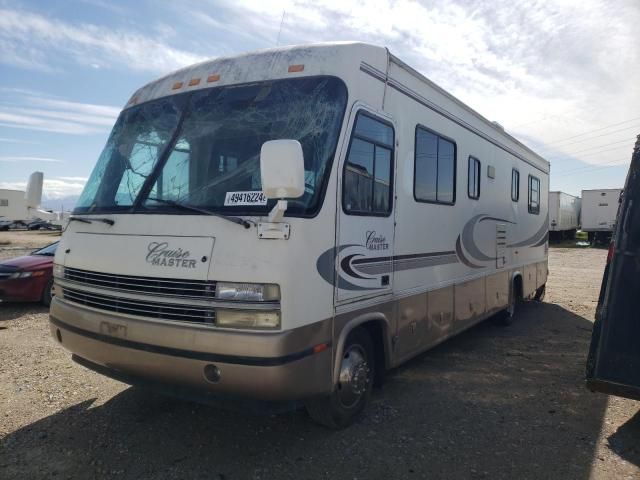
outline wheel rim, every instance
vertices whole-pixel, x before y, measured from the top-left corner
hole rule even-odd
[[[370,382],[370,369],[365,351],[361,346],[356,344],[349,347],[344,353],[341,364],[338,387],[338,397],[342,405],[347,408],[350,408],[357,404],[366,393]]]

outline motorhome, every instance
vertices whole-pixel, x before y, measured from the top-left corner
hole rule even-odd
[[[559,191],[553,191],[549,193],[549,233],[551,239],[574,238],[579,225],[581,204],[581,198]]]
[[[209,61],[176,71],[137,90],[122,111],[75,208],[55,258],[55,294],[50,313],[51,334],[84,366],[121,380],[190,396],[233,395],[265,400],[302,400],[313,419],[334,428],[346,426],[366,407],[373,385],[388,370],[496,313],[508,324],[519,300],[542,296],[547,277],[549,163],[383,48],[356,42],[276,49]]]
[[[588,238],[591,243],[607,243],[610,239],[615,228],[616,218],[618,210],[622,189],[617,188],[615,189],[604,189],[582,190],[581,223],[581,229],[588,233]]]

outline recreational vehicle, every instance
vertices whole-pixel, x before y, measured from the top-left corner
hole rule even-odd
[[[579,226],[581,199],[563,192],[557,191],[549,192],[549,233],[551,239],[574,238],[576,232]]]
[[[610,239],[614,230],[622,189],[597,189],[593,190],[582,190],[582,196],[581,219],[581,229],[588,233],[588,238],[591,243],[607,243]]]
[[[363,410],[382,373],[496,313],[509,323],[518,300],[542,296],[547,276],[549,163],[383,48],[359,43],[341,43],[277,49],[209,61],[174,72],[137,90],[122,111],[75,208],[55,258],[55,294],[50,313],[51,334],[84,366],[124,381],[203,398],[228,394],[266,400],[303,400],[313,419],[335,428],[347,425]]]

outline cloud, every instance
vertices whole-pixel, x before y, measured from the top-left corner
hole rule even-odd
[[[31,156],[0,156],[0,162],[39,162],[58,163],[62,163],[62,160],[52,158]]]
[[[117,66],[139,71],[165,72],[203,60],[200,55],[173,47],[160,39],[121,29],[107,28],[88,23],[73,24],[27,11],[6,8],[0,10],[0,63],[25,68],[46,71],[54,71],[69,57],[80,65]]]
[[[0,137],[0,143],[8,143],[29,144],[36,144],[37,142],[19,139],[4,137]]]
[[[12,94],[0,98],[0,126],[40,131],[80,135],[108,132],[115,122],[121,108],[110,106],[75,102],[43,95],[38,92],[27,90],[13,89]],[[5,88],[4,92],[12,89]]]
[[[85,177],[64,177],[44,178],[43,185],[43,200],[52,200],[75,196],[79,195],[82,191],[87,180]],[[25,190],[27,182],[23,181],[17,182],[0,182],[0,189]]]
[[[496,120],[517,137],[525,140],[557,164],[570,160],[596,164],[611,160],[611,156],[581,155],[578,150],[633,138],[633,133],[610,129],[605,137],[593,138],[586,135],[573,145],[556,141],[613,123],[636,117],[640,96],[637,80],[640,76],[640,6],[637,0],[619,0],[614,9],[607,0],[499,0],[488,2],[469,0],[437,0],[421,3],[414,0],[364,0],[356,3],[343,0],[310,1],[288,0],[265,2],[258,0],[237,0],[231,4],[211,0],[191,3],[184,16],[203,27],[224,29],[234,41],[247,38],[240,31],[253,35],[253,48],[273,46],[280,34],[280,45],[336,40],[359,40],[388,46],[393,53],[491,120]],[[629,158],[631,151],[622,148],[617,152],[610,152],[622,161]],[[230,44],[224,48],[237,52],[238,46]],[[636,132],[640,132],[640,121],[636,121]],[[283,11],[284,21],[280,32]]]

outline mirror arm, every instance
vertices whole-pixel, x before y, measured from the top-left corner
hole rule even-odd
[[[282,221],[285,213],[288,207],[288,203],[287,200],[278,200],[270,212],[268,218],[270,223],[278,223]]]

